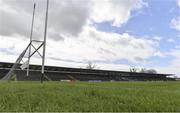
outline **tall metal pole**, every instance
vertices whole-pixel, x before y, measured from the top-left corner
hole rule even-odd
[[[41,84],[43,82],[44,76],[44,71],[45,59],[46,45],[47,29],[48,19],[48,14],[49,4],[49,0],[47,0],[46,14],[45,21],[45,25],[44,36],[44,40],[43,53],[42,63],[42,67],[41,74],[42,72],[41,80]]]
[[[29,76],[29,66],[30,60],[31,50],[32,38],[34,25],[34,18],[36,5],[34,2],[33,14],[32,19],[31,31],[30,36],[30,43],[29,50],[28,61],[27,72],[27,76]]]

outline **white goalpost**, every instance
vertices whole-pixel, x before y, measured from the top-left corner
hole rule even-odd
[[[41,82],[43,82],[43,78],[45,77],[45,62],[46,46],[46,41],[47,33],[48,17],[49,1],[50,0],[47,0],[46,12],[45,21],[44,37],[43,41],[36,40],[32,40],[33,35],[34,21],[36,6],[36,5],[34,2],[33,12],[31,28],[30,37],[30,43],[28,45],[20,55],[17,59],[16,62],[15,62],[10,70],[1,80],[4,80],[9,81],[11,78],[14,72],[18,67],[21,62],[23,62],[23,59],[26,53],[28,52],[28,60],[21,65],[20,68],[23,70],[27,69],[25,70],[27,71],[26,75],[29,76],[30,67],[29,63],[30,65],[30,60],[32,56],[36,53],[40,56],[42,60],[41,77]],[[35,45],[32,44],[35,42],[40,44],[36,47]],[[42,53],[38,51],[42,48],[43,48],[43,52]],[[32,50],[32,49],[34,49],[33,53]]]

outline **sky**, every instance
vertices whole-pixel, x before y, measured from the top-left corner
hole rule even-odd
[[[132,67],[151,69],[155,69],[159,73],[168,73],[180,76],[180,0],[50,0],[47,40],[46,58],[45,65],[69,67],[85,68],[88,62],[96,64],[98,69],[116,70],[123,71],[128,71]],[[43,40],[46,0],[0,0],[0,62],[14,62],[24,49],[25,49],[29,42],[33,7],[33,3],[36,2],[36,8],[34,29],[33,36],[34,40]],[[36,54],[31,60],[31,64],[41,64],[41,58]],[[37,43],[33,45],[38,45]]]

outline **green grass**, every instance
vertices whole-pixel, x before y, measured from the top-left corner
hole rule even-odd
[[[56,82],[46,82],[42,84],[38,82],[12,82],[8,83],[4,82],[0,82],[0,112],[31,112],[35,111],[42,112],[56,112],[60,111],[67,112],[65,111],[72,112],[70,111],[79,112],[86,112],[90,111],[95,112],[142,112],[140,111],[147,112],[145,111],[152,112],[162,112],[160,111],[169,112],[173,112],[180,111],[180,82],[105,82],[99,83],[77,82],[72,83]]]

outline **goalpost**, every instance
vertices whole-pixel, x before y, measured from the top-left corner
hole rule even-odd
[[[31,29],[30,38],[30,43],[28,45],[20,55],[17,59],[16,61],[10,70],[1,80],[4,80],[9,81],[11,78],[14,72],[17,68],[22,61],[23,63],[23,59],[26,53],[29,49],[28,58],[29,59],[20,66],[20,67],[23,71],[25,68],[27,72],[27,76],[29,76],[29,69],[30,71],[29,66],[31,57],[36,53],[40,56],[42,60],[41,77],[41,84],[43,81],[44,76],[45,78],[45,62],[46,46],[46,41],[47,33],[48,17],[49,1],[50,0],[47,0],[46,7],[45,25],[44,33],[44,37],[43,41],[36,40],[32,40],[33,33],[34,21],[36,5],[34,2],[33,14],[32,19]],[[39,47],[35,47],[33,44],[33,42],[39,43],[41,44],[37,46]],[[39,51],[40,48],[43,48],[43,52],[41,54]],[[34,50],[34,52],[32,52],[32,47]]]

